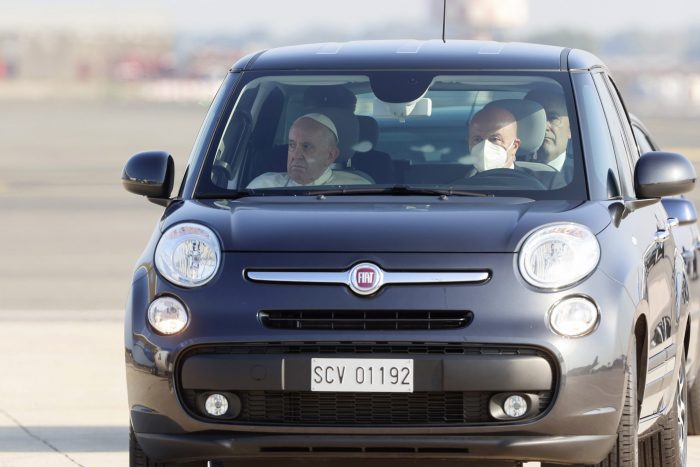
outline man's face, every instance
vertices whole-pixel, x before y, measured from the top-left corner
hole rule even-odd
[[[564,103],[554,96],[548,98],[540,99],[540,102],[544,108],[547,116],[547,122],[544,140],[542,145],[538,152],[539,155],[543,156],[544,162],[548,162],[559,156],[566,151],[567,145],[571,135],[569,120]]]
[[[476,114],[470,123],[469,128],[469,139],[468,143],[470,151],[478,144],[483,141],[487,140],[505,149],[507,154],[507,158],[503,167],[511,167],[515,159],[515,155],[521,141],[517,137],[517,124],[511,113],[502,109],[494,107],[482,110]]]
[[[331,131],[320,123],[308,118],[301,118],[291,126],[289,133],[287,171],[288,175],[294,182],[305,185],[310,183],[319,178],[323,173],[337,157],[339,152]]]

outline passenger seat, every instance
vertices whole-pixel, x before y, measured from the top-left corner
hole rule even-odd
[[[377,184],[396,184],[396,176],[393,162],[389,154],[374,149],[378,139],[378,134],[379,130],[377,121],[373,118],[369,116],[357,116],[359,127],[359,142],[352,147],[356,151],[349,162],[349,166],[353,169],[366,173],[372,177]]]

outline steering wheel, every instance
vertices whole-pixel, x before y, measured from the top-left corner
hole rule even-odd
[[[468,184],[476,183],[485,185],[487,184],[496,187],[503,187],[527,189],[538,190],[546,190],[547,188],[535,175],[523,170],[502,168],[478,172],[466,180]]]

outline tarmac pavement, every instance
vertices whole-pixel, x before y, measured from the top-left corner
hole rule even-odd
[[[0,466],[24,467],[83,466],[115,467],[128,465],[128,408],[125,387],[122,312],[23,311],[0,311],[0,396]]]

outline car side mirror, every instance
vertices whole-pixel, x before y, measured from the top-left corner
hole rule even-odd
[[[695,170],[691,162],[685,157],[676,153],[652,151],[644,154],[640,157],[635,166],[634,174],[635,191],[638,199],[658,198],[676,195],[687,192],[693,189],[696,178]]]
[[[162,151],[148,151],[135,154],[127,161],[122,174],[122,184],[127,191],[143,196],[147,196],[150,201],[167,207],[174,182],[174,162],[171,155]]]
[[[695,223],[697,220],[697,214],[695,206],[693,202],[684,198],[663,198],[661,201],[669,217],[678,219],[680,225],[686,225]]]

